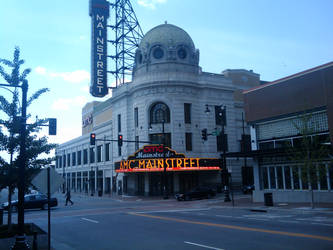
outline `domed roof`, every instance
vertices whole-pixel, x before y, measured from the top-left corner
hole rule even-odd
[[[174,25],[165,23],[154,28],[147,32],[141,41],[135,55],[135,63],[133,69],[133,77],[135,77],[149,73],[166,72],[198,72],[199,58],[199,50],[195,49],[194,43],[189,35],[182,29]]]
[[[194,50],[195,50],[195,47],[193,42],[190,36],[182,29],[174,25],[168,24],[167,23],[155,27],[148,31],[141,41],[139,47],[140,49],[144,50],[151,46],[155,44],[174,45],[180,45],[180,44],[188,46],[189,49]]]

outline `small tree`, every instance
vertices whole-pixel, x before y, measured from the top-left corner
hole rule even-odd
[[[312,120],[313,116],[310,114],[304,114],[299,116],[298,123],[293,121],[293,123],[299,134],[300,138],[297,144],[292,146],[293,147],[288,147],[287,152],[291,161],[299,165],[301,172],[301,178],[302,182],[309,186],[309,192],[311,192],[311,207],[314,208],[314,186],[312,185],[317,185],[318,177],[320,179],[326,176],[326,168],[321,167],[320,164],[330,161],[329,157],[330,149],[316,134],[318,125]],[[329,138],[327,136],[327,141]]]
[[[1,151],[6,151],[10,156],[9,161],[0,157],[0,180],[1,178],[0,190],[4,188],[8,188],[8,201],[9,205],[8,218],[8,223],[9,231],[11,228],[11,198],[15,188],[17,187],[18,173],[19,163],[17,158],[20,146],[20,137],[18,133],[18,129],[20,126],[20,119],[21,109],[19,99],[20,98],[18,87],[32,70],[26,69],[20,74],[20,68],[24,61],[20,59],[20,51],[17,46],[14,51],[14,55],[13,62],[5,59],[0,59],[0,63],[11,69],[11,73],[7,73],[4,68],[0,65],[0,74],[12,88],[7,88],[12,94],[12,98],[10,102],[4,96],[0,95],[0,112],[4,114],[5,118],[0,120],[0,122],[4,128],[0,130],[0,147]],[[30,183],[30,179],[40,167],[50,164],[52,159],[50,158],[39,159],[38,156],[43,153],[47,154],[56,146],[53,144],[48,144],[47,137],[38,138],[37,134],[40,129],[39,126],[45,124],[47,120],[41,120],[27,126],[26,141],[26,157],[27,155],[26,183]],[[48,88],[43,88],[34,93],[27,101],[27,106],[31,105],[39,96],[48,91]],[[27,118],[31,117],[27,114]]]

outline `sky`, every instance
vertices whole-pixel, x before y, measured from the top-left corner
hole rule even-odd
[[[131,0],[136,16],[144,33],[166,21],[182,28],[192,37],[196,48],[200,50],[200,65],[205,72],[220,73],[226,69],[243,69],[252,70],[260,75],[261,80],[272,81],[320,65],[333,61],[333,1],[329,0],[169,0]],[[87,102],[106,100],[90,96],[89,90],[90,72],[91,21],[88,10],[89,0],[0,0],[0,58],[12,60],[15,46],[20,47],[21,57],[25,62],[22,69],[31,68],[32,72],[28,75],[29,87],[28,96],[42,88],[50,88],[49,92],[40,97],[28,110],[32,117],[47,118],[57,118],[57,136],[50,136],[50,142],[63,143],[81,135],[81,109]],[[0,95],[6,95],[10,93],[0,87]],[[4,83],[4,79],[0,78],[0,83]],[[46,127],[42,133],[48,133]]]

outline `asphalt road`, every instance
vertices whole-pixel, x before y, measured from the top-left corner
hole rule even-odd
[[[51,229],[52,247],[59,250],[74,249],[148,249],[223,249],[227,250],[248,249],[333,249],[333,214],[299,210],[271,210],[267,212],[254,212],[249,209],[212,206],[214,200],[204,200],[185,202],[178,202],[172,199],[168,200],[143,201],[139,200],[129,201],[123,201],[108,199],[102,199],[86,196],[77,199],[73,198],[74,205],[66,207],[61,199],[58,208],[52,210]],[[47,211],[35,210],[26,212],[26,222],[33,222],[47,231]]]

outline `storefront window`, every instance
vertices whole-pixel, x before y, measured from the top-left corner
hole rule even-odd
[[[268,174],[267,167],[260,168],[262,169],[262,177],[264,189],[268,189]]]
[[[291,189],[291,179],[290,172],[290,168],[289,166],[285,166],[284,168],[285,184],[285,189]]]
[[[276,167],[277,175],[278,189],[282,189],[284,188],[283,185],[283,179],[282,168],[283,167],[280,166]]]
[[[327,170],[326,165],[322,165],[324,164],[320,165],[319,166],[318,170],[319,170],[320,188],[322,190],[326,190],[328,189],[327,176]]]
[[[308,181],[308,174],[306,170],[307,169],[305,169],[301,167],[301,171],[302,185],[302,189],[307,190],[309,188]]]
[[[333,190],[333,164],[330,164],[329,167],[328,171],[329,169],[329,177],[330,189]]]
[[[275,173],[275,169],[274,167],[270,167],[269,169],[270,183],[270,188],[272,189],[276,189],[276,184],[275,179],[276,181]]]
[[[299,190],[300,188],[299,172],[299,167],[295,166],[293,167],[292,168],[293,181],[294,187],[295,190]]]

